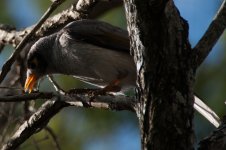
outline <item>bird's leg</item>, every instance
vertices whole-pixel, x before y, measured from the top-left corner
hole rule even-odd
[[[105,92],[105,93],[108,92],[119,92],[121,89],[121,85],[120,87],[121,80],[119,79],[115,79],[117,80],[113,80],[113,81],[108,84],[110,85],[108,85],[101,90]]]
[[[94,97],[100,95],[106,95],[106,93],[111,92],[119,92],[121,90],[121,86],[120,84],[122,79],[124,79],[128,74],[128,72],[124,72],[120,71],[118,74],[116,79],[111,81],[108,85],[101,89],[72,89],[67,92],[67,94],[88,94],[92,96],[90,97]]]
[[[67,94],[86,94],[90,95],[90,101],[89,101],[90,103],[94,100],[96,96],[101,95],[105,95],[109,92],[117,92],[121,91],[121,86],[120,84],[122,79],[124,79],[128,74],[127,72],[121,73],[123,72],[120,72],[116,79],[112,81],[105,87],[101,89],[73,89],[67,92]]]
[[[129,74],[126,72],[120,72],[116,79],[112,81],[105,87],[104,88],[93,92],[91,97],[90,100],[91,101],[93,101],[94,100],[96,96],[101,95],[106,95],[106,93],[111,92],[117,92],[121,91],[121,86],[120,84],[122,79],[123,79]]]
[[[122,80],[117,79],[112,81],[107,85],[107,86],[102,89],[99,89],[90,93],[90,102],[89,100],[90,104],[93,100],[94,102],[95,97],[99,95],[105,95],[109,92],[119,92],[121,90],[121,86],[119,85],[121,81]]]
[[[98,89],[71,89],[65,93],[67,94],[65,95],[70,95],[68,96],[75,94],[86,94],[90,95],[90,93],[94,93],[100,90]],[[86,107],[90,107],[91,105],[91,101],[87,101],[89,102],[82,102],[83,106]]]

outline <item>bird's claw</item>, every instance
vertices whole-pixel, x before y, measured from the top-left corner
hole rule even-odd
[[[72,94],[84,94],[88,93],[93,89],[71,89],[65,93],[69,95]]]
[[[97,96],[102,95],[106,95],[107,93],[108,92],[104,89],[73,89],[69,90],[66,94],[68,95],[79,94],[87,94],[90,98],[89,102],[93,102],[96,97]]]
[[[113,85],[109,85],[104,88],[102,89],[73,89],[69,90],[66,94],[70,95],[73,94],[88,94],[89,98],[90,97],[89,101],[89,105],[91,105],[91,101],[92,103],[96,97],[102,95],[108,95],[106,94],[112,95],[108,93],[111,92],[117,92],[121,90],[121,87],[119,86]]]

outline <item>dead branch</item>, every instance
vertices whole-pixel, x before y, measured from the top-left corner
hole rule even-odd
[[[15,61],[17,57],[18,57],[20,53],[23,49],[28,41],[42,25],[45,21],[50,15],[64,0],[54,0],[50,7],[48,9],[41,18],[31,31],[31,32],[28,33],[16,48],[14,52],[10,57],[5,63],[2,68],[2,71],[0,75],[0,83],[2,82],[7,74],[10,70],[12,65]]]
[[[54,75],[48,75],[48,78],[49,80],[52,84],[56,91],[57,92],[64,95],[65,93],[65,92],[55,80],[53,76]]]
[[[217,41],[220,37],[224,31],[226,27],[226,0],[224,0],[222,3],[222,4],[215,17],[209,26],[205,33],[194,48],[193,49],[195,54],[198,54],[196,55],[195,56],[195,67],[197,67],[203,62],[210,52]]]

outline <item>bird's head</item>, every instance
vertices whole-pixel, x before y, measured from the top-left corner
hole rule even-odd
[[[47,52],[48,51],[45,42],[46,42],[45,39],[40,39],[32,46],[28,54],[27,59],[27,75],[24,87],[25,92],[29,92],[30,93],[33,89],[35,85],[38,80],[39,79],[43,76],[47,74],[47,69],[48,63],[47,63],[48,61],[46,56],[48,55]]]

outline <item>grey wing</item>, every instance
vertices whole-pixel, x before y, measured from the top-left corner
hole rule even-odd
[[[129,53],[129,42],[128,33],[127,31],[117,27],[101,21],[91,20],[78,20],[80,21],[75,21],[70,23],[66,26],[63,28],[62,32],[67,34],[69,38],[76,40],[81,41],[105,48],[112,49],[124,52]]]
[[[73,75],[81,80],[97,85],[102,86],[106,86],[110,82],[118,78],[118,74],[121,72],[130,72],[135,70],[134,63],[132,59],[129,55],[129,40],[127,31],[121,29],[104,22],[92,20],[82,20],[78,21],[75,21],[69,24],[62,29],[57,36],[58,46],[65,50],[63,51],[66,55],[71,57],[68,57],[65,56],[63,60],[67,62],[63,64],[72,64],[71,69],[68,74],[72,74]]]

